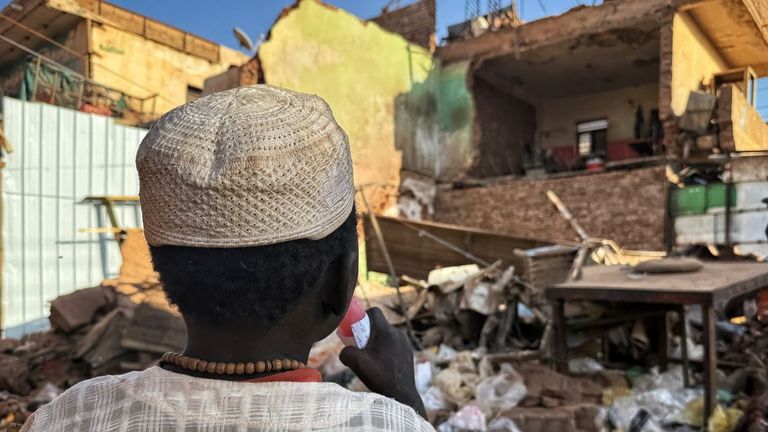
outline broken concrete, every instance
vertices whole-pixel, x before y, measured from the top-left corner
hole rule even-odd
[[[100,287],[79,290],[70,294],[59,297],[51,302],[51,314],[50,319],[52,327],[66,332],[70,332],[91,322],[98,311],[108,306],[115,299],[106,291]]]

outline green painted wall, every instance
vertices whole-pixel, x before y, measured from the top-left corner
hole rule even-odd
[[[407,94],[398,97],[396,107],[396,146],[403,151],[403,169],[445,180],[450,180],[466,172],[471,166],[473,154],[472,140],[473,136],[474,112],[473,100],[467,86],[468,63],[455,63],[442,67],[436,63],[425,82],[417,85]]]
[[[394,104],[396,96],[410,92],[413,88],[426,80],[433,64],[430,52],[416,45],[410,44],[399,35],[381,29],[378,25],[361,20],[345,11],[323,4],[316,0],[300,0],[297,5],[285,13],[272,28],[269,39],[260,47],[259,54],[267,83],[299,91],[320,95],[329,103],[337,120],[349,135],[354,163],[357,184],[384,183],[398,184],[401,165],[401,154],[395,147],[395,125]]]

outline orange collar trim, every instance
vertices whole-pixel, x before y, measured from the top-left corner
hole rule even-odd
[[[256,383],[283,382],[322,382],[322,375],[317,369],[309,368],[304,368],[278,373],[263,377],[245,380],[245,382]]]

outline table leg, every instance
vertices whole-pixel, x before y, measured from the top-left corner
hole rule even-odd
[[[553,312],[554,340],[554,358],[557,370],[564,373],[568,371],[567,358],[567,341],[564,310],[565,302],[564,300],[556,300],[553,306]]]
[[[716,403],[717,387],[716,378],[717,358],[716,335],[715,326],[716,318],[714,306],[711,304],[701,304],[702,312],[704,340],[704,396],[705,400],[704,415],[705,422],[711,415]]]
[[[684,307],[680,307],[678,311],[678,315],[681,326],[681,356],[683,372],[683,383],[686,388],[690,387],[690,371],[688,352],[688,347],[687,343],[688,339],[687,325],[685,311]]]
[[[667,370],[669,355],[669,328],[667,315],[665,312],[657,321],[658,347],[659,367],[662,372]]]

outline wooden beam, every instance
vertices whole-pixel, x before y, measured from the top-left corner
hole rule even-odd
[[[679,12],[683,12],[709,5],[710,4],[723,2],[723,0],[699,0],[694,2],[686,4],[681,5],[678,9]]]

